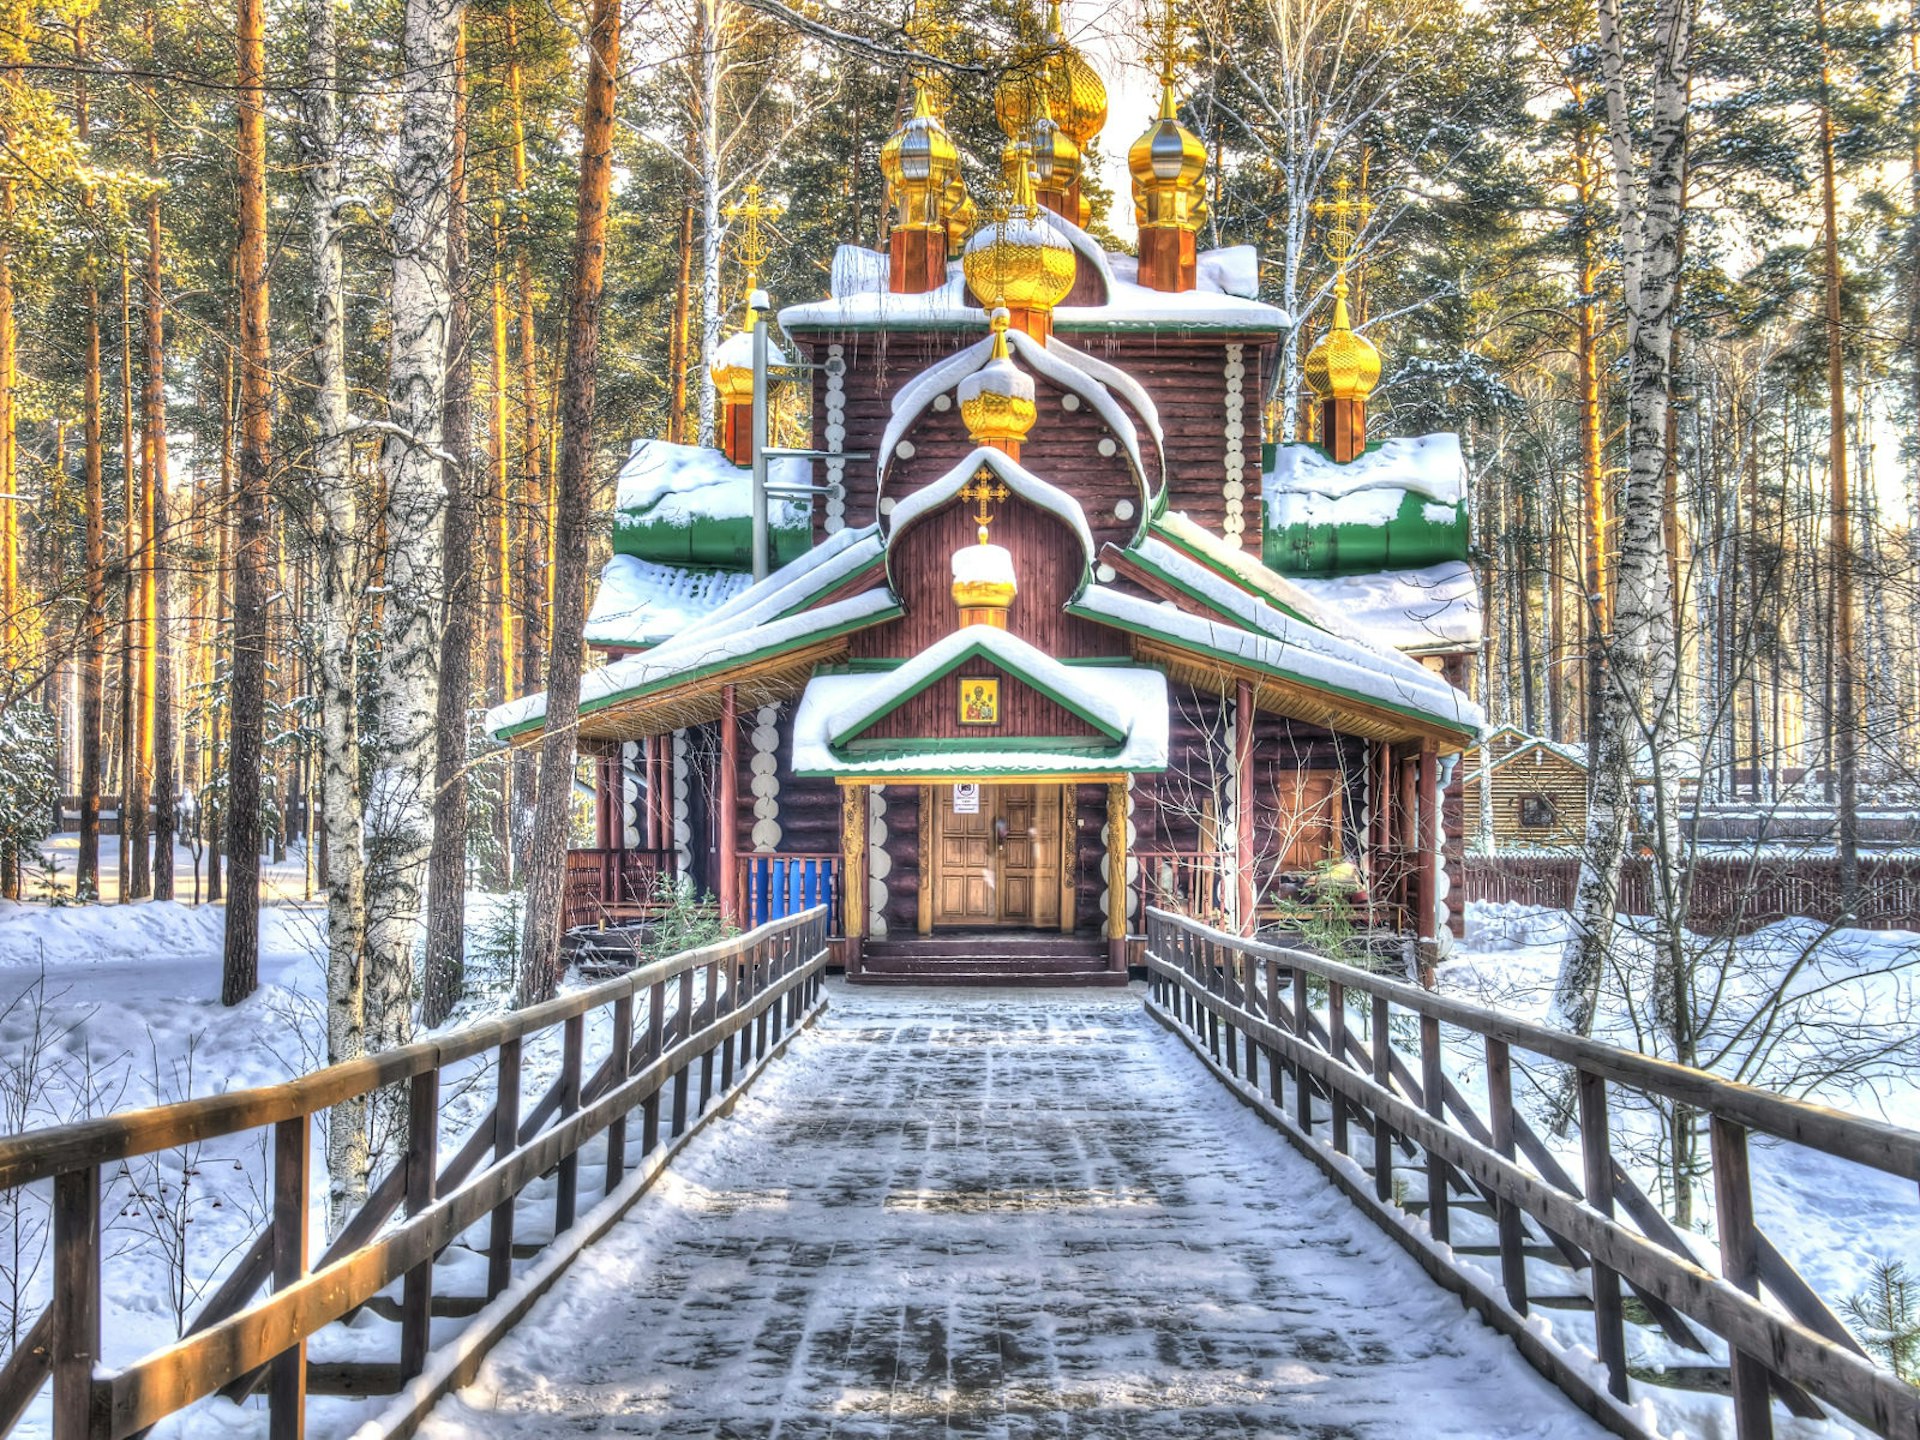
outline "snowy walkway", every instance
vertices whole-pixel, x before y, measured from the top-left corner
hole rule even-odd
[[[421,1433],[431,1440],[594,1435],[765,1436],[1382,1437],[1587,1437],[1602,1433],[1322,1182],[1317,1172],[1206,1077],[1197,1062],[1141,1012],[1138,990],[1102,996],[936,991],[882,994],[834,988],[827,1017],[775,1064],[740,1110],[695,1142],[670,1178],[585,1256],[488,1360],[476,1384],[442,1404]]]

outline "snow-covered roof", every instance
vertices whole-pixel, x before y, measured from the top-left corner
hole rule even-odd
[[[615,508],[624,515],[643,515],[656,523],[688,525],[699,519],[731,519],[751,516],[751,470],[735,465],[718,449],[653,439],[637,440],[617,475]],[[810,461],[791,457],[769,459],[769,484],[785,486],[805,486],[811,483]],[[806,523],[806,502],[777,497],[769,501],[770,519],[776,527]]]
[[[1164,448],[1157,411],[1144,389],[1114,366],[1062,344],[1057,352],[1015,329],[1006,335],[1015,360],[1086,402],[1118,439],[1145,491],[1158,491],[1158,484],[1147,479],[1136,427],[1109,387],[1115,381],[1146,422],[1157,447]],[[900,441],[940,394],[953,391],[985,369],[991,361],[991,335],[931,364],[900,388],[891,401],[891,414],[874,464],[883,486]]]
[[[627,555],[615,554],[604,567],[585,627],[585,639],[588,644],[619,648],[645,648],[662,644],[706,617],[749,586],[752,577],[740,572],[663,564]]]
[[[792,761],[795,774],[803,776],[906,775],[922,774],[1000,776],[1152,772],[1165,769],[1168,757],[1169,709],[1165,676],[1158,670],[1134,666],[1062,665],[1003,631],[990,632],[1012,643],[992,661],[1014,671],[1046,674],[1072,708],[1117,721],[1121,738],[990,735],[958,748],[950,741],[915,740],[835,742],[835,734],[858,736],[854,716],[879,714],[936,676],[940,667],[928,658],[937,655],[948,670],[964,663],[980,627],[968,627],[894,671],[816,675],[807,686],[794,716]],[[916,666],[909,681],[901,677]]]
[[[1416,661],[1332,634],[1266,606],[1268,624],[1257,631],[1183,612],[1171,602],[1156,603],[1095,583],[1068,607],[1071,612],[1141,635],[1170,641],[1182,648],[1253,668],[1464,732],[1477,732],[1484,721],[1479,706]]]
[[[885,549],[876,524],[832,533],[826,540],[733,597],[708,616],[707,624],[733,627],[758,624],[789,614],[822,597],[882,558]]]
[[[940,477],[897,502],[886,522],[890,538],[954,499],[962,488],[985,467],[1025,500],[1062,520],[1079,537],[1085,561],[1091,566],[1095,553],[1095,541],[1081,505],[1073,496],[1043,480],[1000,451],[984,446],[975,449]]]
[[[762,624],[740,626],[706,621],[660,647],[587,671],[581,682],[581,715],[689,682],[712,670],[742,665],[902,615],[902,607],[883,586],[851,597]],[[496,738],[507,739],[537,727],[546,716],[546,693],[540,692],[497,706],[486,715],[486,729]]]
[[[1423,436],[1390,438],[1372,445],[1352,462],[1338,463],[1317,446],[1302,444],[1279,445],[1263,483],[1274,523],[1342,523],[1385,524],[1399,507],[1400,492],[1412,491],[1439,505],[1456,506],[1465,498],[1466,478],[1458,437],[1448,432]],[[1319,497],[1319,510],[1352,509],[1353,517],[1300,513],[1281,514],[1280,502],[1296,496]],[[1389,495],[1392,503],[1377,519],[1359,518],[1385,505]],[[1327,503],[1349,501],[1345,507]]]
[[[1257,257],[1248,246],[1205,252],[1199,258],[1196,291],[1179,293],[1160,292],[1137,284],[1137,263],[1132,257],[1103,251],[1083,230],[1049,213],[1049,217],[1079,253],[1099,270],[1108,290],[1107,304],[1092,306],[1060,306],[1053,311],[1054,330],[1103,332],[1161,326],[1280,334],[1290,325],[1286,311],[1258,300]],[[885,328],[926,329],[984,327],[984,310],[970,302],[958,258],[950,263],[946,285],[924,295],[892,294],[888,289],[888,257],[859,247],[841,246],[831,265],[829,298],[784,308],[778,317],[784,330]]]
[[[1466,561],[1448,561],[1418,569],[1335,577],[1294,577],[1288,583],[1315,600],[1322,611],[1362,626],[1399,649],[1412,651],[1475,645],[1482,639],[1481,592],[1470,566]]]

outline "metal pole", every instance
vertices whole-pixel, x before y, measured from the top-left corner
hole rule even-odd
[[[753,318],[752,343],[752,363],[753,379],[751,435],[752,489],[751,519],[752,571],[756,582],[770,574],[767,449],[768,429],[768,381],[769,343],[766,316],[770,303],[765,291],[756,288],[749,297],[748,306]]]

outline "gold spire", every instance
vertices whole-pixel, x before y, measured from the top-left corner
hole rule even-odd
[[[1044,95],[1055,122],[1076,147],[1083,150],[1102,130],[1108,114],[1108,93],[1103,81],[1078,48],[1066,36],[1060,0],[1051,0],[1039,45],[1033,45],[1030,38],[1005,74],[995,93],[996,118],[1009,141],[1028,138],[1038,118],[1040,96]],[[1022,10],[1019,17],[1024,35],[1031,37],[1031,12]]]
[[[1305,379],[1322,400],[1366,400],[1381,375],[1381,357],[1374,344],[1353,332],[1348,307],[1348,269],[1357,250],[1357,226],[1364,226],[1374,209],[1364,194],[1355,199],[1351,181],[1344,174],[1335,181],[1333,201],[1315,201],[1311,208],[1317,218],[1332,221],[1325,248],[1336,267],[1333,310],[1328,330],[1305,360]]]
[[[775,222],[786,214],[786,207],[782,202],[763,202],[763,188],[756,181],[745,186],[742,202],[731,203],[723,207],[723,214],[728,221],[739,226],[738,232],[730,235],[736,259],[746,271],[742,294],[745,313],[743,328],[750,331],[757,322],[757,315],[745,301],[758,286],[758,275],[771,249],[761,229],[762,222]]]
[[[959,173],[959,153],[936,113],[924,75],[916,74],[914,81],[914,102],[910,117],[884,142],[879,163],[888,184],[889,197],[899,208],[896,228],[927,230],[945,227],[942,207],[950,183]]]
[[[1197,232],[1205,218],[1206,148],[1179,120],[1175,76],[1182,53],[1175,0],[1164,0],[1162,16],[1150,48],[1160,73],[1161,97],[1158,117],[1128,150],[1128,161],[1139,236],[1139,284],[1165,292],[1193,291],[1197,283]]]

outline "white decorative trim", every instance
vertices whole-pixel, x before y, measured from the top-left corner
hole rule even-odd
[[[621,751],[620,782],[622,841],[624,848],[631,850],[640,848],[641,842],[641,777],[639,771],[640,743],[636,741],[623,742]]]
[[[888,896],[887,879],[891,871],[891,860],[886,847],[889,831],[886,821],[886,804],[883,786],[876,784],[867,786],[869,813],[868,885],[869,897],[868,933],[871,938],[880,939],[887,935],[888,927],[884,912]]]
[[[825,462],[825,479],[827,487],[824,528],[827,534],[834,534],[845,528],[845,460],[834,458],[845,450],[845,346],[833,343],[827,347],[824,436],[829,457]]]
[[[755,822],[752,831],[752,841],[756,853],[777,852],[783,833],[780,824],[778,763],[780,706],[765,705],[758,708],[751,736],[750,784],[753,797]]]
[[[1223,373],[1225,382],[1224,473],[1222,492],[1225,508],[1221,534],[1226,543],[1237,548],[1241,545],[1245,529],[1245,440],[1243,383],[1245,374],[1243,345],[1236,343],[1225,346],[1226,360]]]
[[[684,729],[673,731],[671,753],[673,846],[675,850],[679,875],[685,880],[691,873],[693,857],[690,818],[690,771],[687,736]]]

